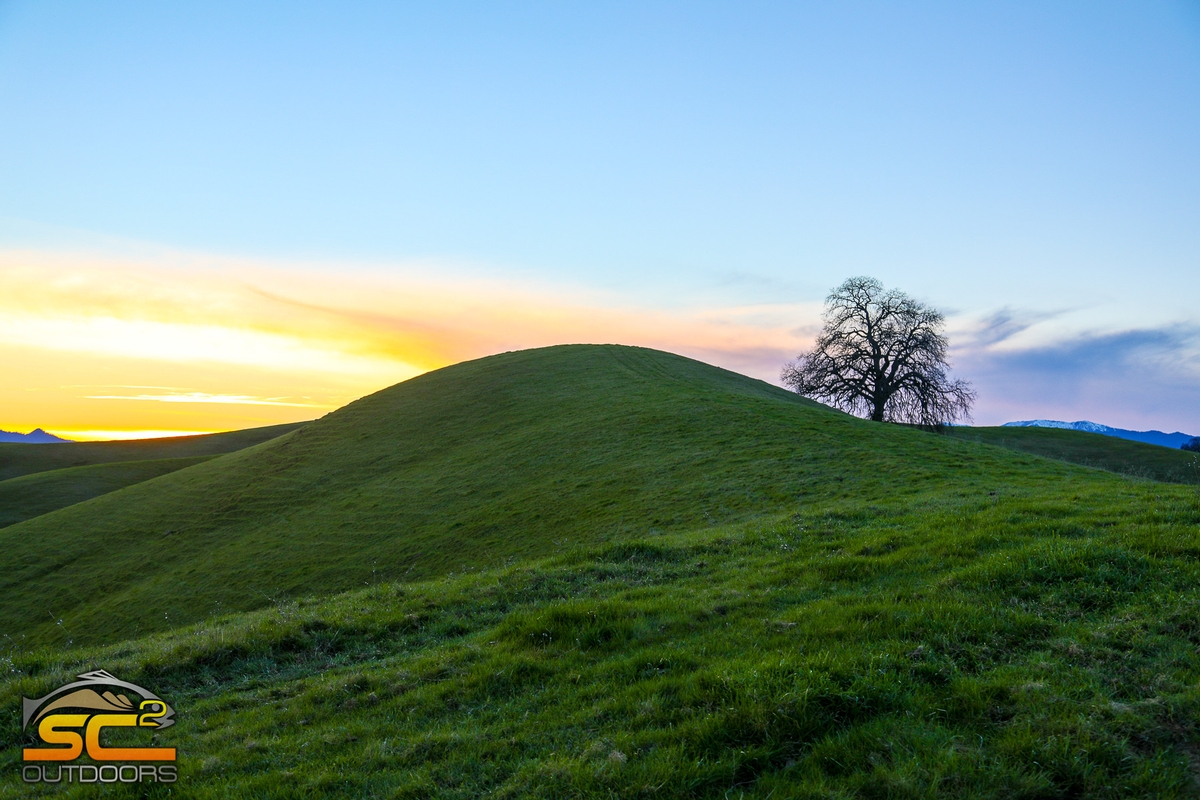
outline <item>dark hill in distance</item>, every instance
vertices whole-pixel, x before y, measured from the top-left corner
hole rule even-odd
[[[58,443],[71,441],[66,439],[50,434],[40,428],[38,428],[26,434],[0,430],[0,443]]]
[[[8,447],[0,445],[0,475],[15,476],[0,480],[0,528],[14,524],[232,452],[266,441],[296,429],[306,423],[288,423],[278,425],[213,434],[141,440],[77,443],[65,445],[27,445]]]
[[[994,445],[1053,459],[1123,474],[1133,477],[1173,483],[1200,484],[1200,466],[1194,453],[1108,435],[1080,430],[1030,426],[1018,427],[1014,426],[984,427],[953,426],[947,429],[948,434],[961,439]]]
[[[91,442],[61,442],[38,444],[0,444],[0,481],[45,471],[107,463],[184,458],[225,454],[271,439],[300,427],[307,423],[286,423],[275,425],[220,433],[151,439]]]
[[[22,522],[47,513],[256,444],[294,430],[304,423],[285,424],[216,434],[143,440],[54,444],[0,445],[0,475],[15,476],[0,480],[0,528]]]
[[[982,497],[1007,488],[1060,483],[1119,488],[1119,478],[992,447],[853,418],[754,379],[668,353],[632,347],[577,345],[508,353],[441,369],[371,395],[285,436],[1,530],[6,569],[0,573],[0,633],[30,643],[67,640],[102,642],[194,621],[214,614],[389,581],[421,579],[548,555],[582,546],[737,520],[804,506],[811,498],[884,505],[934,489],[946,496]]]
[[[200,463],[217,456],[199,456],[187,458],[115,462],[53,470],[26,475],[0,482],[0,528],[19,523],[113,491]]]
[[[1067,422],[1052,420],[1029,420],[1005,423],[1002,427],[1030,427],[1073,430],[1092,433],[1176,449],[1192,439],[1192,435],[1179,432],[1167,433],[1158,430],[1138,431],[1116,428],[1088,421]]]

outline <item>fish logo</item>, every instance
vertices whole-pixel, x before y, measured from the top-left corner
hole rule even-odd
[[[27,769],[38,772],[42,780],[52,782],[43,770],[33,768],[40,762],[71,762],[85,754],[94,762],[172,762],[176,760],[176,749],[171,747],[125,747],[105,746],[100,739],[105,728],[130,728],[160,731],[174,724],[174,709],[158,695],[138,685],[121,680],[102,669],[77,675],[79,680],[64,685],[39,699],[22,698],[22,730],[35,730],[42,746],[24,748],[22,756]],[[154,773],[153,780],[162,768],[127,766],[117,768],[109,763],[109,767],[121,782],[130,782],[126,777]],[[80,766],[80,775],[99,774],[104,783],[105,767]],[[168,772],[173,778],[174,766]],[[75,775],[73,768],[67,775]]]

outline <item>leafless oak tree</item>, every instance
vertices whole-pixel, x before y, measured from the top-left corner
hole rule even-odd
[[[879,281],[864,276],[848,279],[827,297],[823,330],[812,349],[784,367],[781,380],[798,393],[871,420],[937,425],[970,418],[970,408],[976,396],[967,382],[948,379],[947,345],[942,314],[897,290],[885,291]]]

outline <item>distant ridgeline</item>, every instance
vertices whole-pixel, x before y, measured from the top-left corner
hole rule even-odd
[[[31,443],[35,444],[52,443],[58,443],[71,441],[48,433],[40,428],[38,428],[26,434],[4,431],[0,430],[0,443]]]
[[[1165,433],[1157,430],[1147,431],[1135,431],[1115,428],[1088,421],[1069,422],[1049,420],[1030,420],[1005,423],[1003,427],[1041,427],[1077,430],[1168,447],[1177,449],[1192,439],[1192,435],[1179,432]]]

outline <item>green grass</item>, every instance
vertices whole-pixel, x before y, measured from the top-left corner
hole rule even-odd
[[[926,798],[1193,797],[1200,791],[1200,580],[1200,497],[1183,487],[1094,479],[1078,472],[1049,483],[990,491],[929,489],[891,501],[811,496],[783,515],[588,547],[563,546],[558,556],[423,582],[374,586],[336,597],[289,602],[114,646],[12,653],[0,686],[1,797],[30,796],[17,777],[20,696],[39,696],[83,669],[101,667],[158,691],[176,707],[178,723],[161,737],[180,750],[180,791],[189,797],[675,797]],[[161,796],[167,793],[110,786],[106,797]],[[76,797],[99,793],[79,786],[42,793]]]
[[[125,461],[59,469],[25,475],[0,482],[0,527],[11,525],[153,478],[206,461],[215,456],[194,456],[196,457],[140,461]]]
[[[1036,455],[1151,480],[1189,484],[1200,484],[1200,457],[1195,453],[1081,431],[1032,427],[956,427],[947,429],[949,435],[969,441],[1009,448]]]
[[[438,370],[373,395],[277,439],[0,530],[7,566],[0,574],[0,634],[26,643],[107,641],[196,621],[219,611],[249,610],[290,597],[318,595],[385,581],[414,580],[554,553],[563,542],[587,544],[746,519],[793,507],[810,496],[852,498],[868,502],[925,491],[989,491],[1085,475],[1119,490],[1121,479],[1005,450],[849,417],[759,381],[674,355],[644,349],[612,346],[570,346],[505,354]]]
[[[667,354],[633,348],[576,346],[513,353],[441,370],[379,393],[283,437],[0,530],[7,568],[0,575],[0,796],[354,797],[987,798],[1200,797],[1200,492],[1195,487],[1136,479],[971,440],[856,420],[747,378]],[[19,781],[20,697],[39,697],[85,669],[103,669],[162,694],[177,710],[177,724],[160,737],[179,749],[181,781],[174,787],[29,789]]]
[[[0,443],[0,481],[40,472],[105,463],[183,458],[229,453],[276,437],[300,427],[307,423],[287,423],[283,424],[221,433],[181,437],[126,441],[36,444],[12,443]]]

